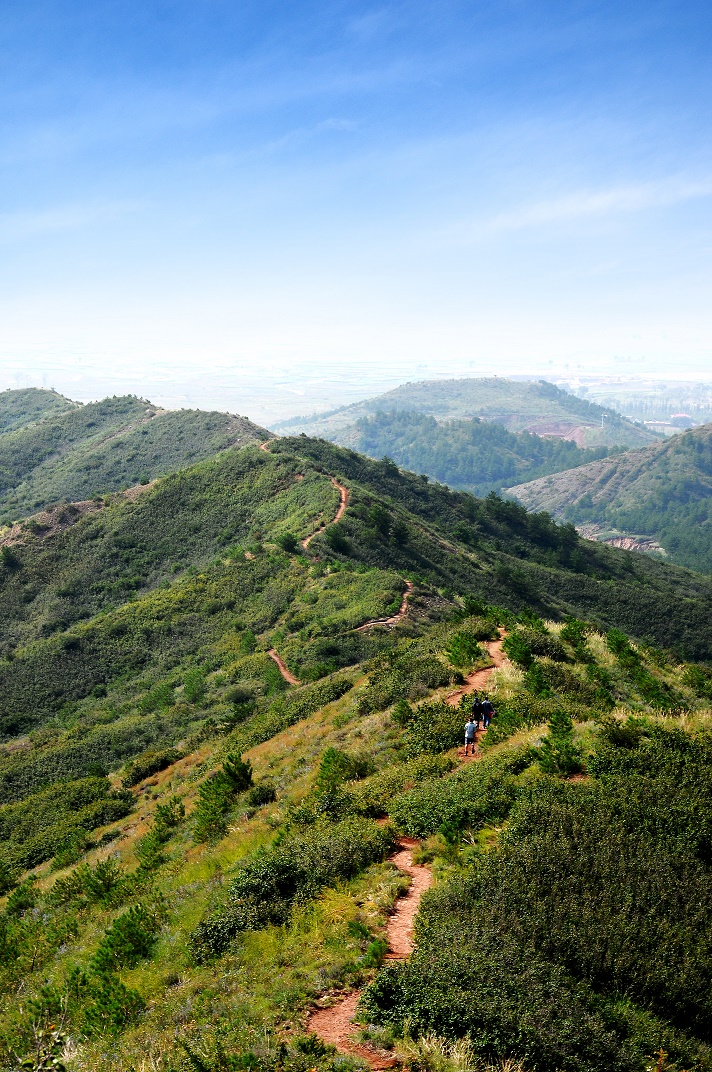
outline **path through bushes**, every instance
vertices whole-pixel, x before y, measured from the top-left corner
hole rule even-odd
[[[397,900],[394,911],[387,924],[386,937],[388,948],[386,960],[402,960],[407,958],[413,950],[412,936],[414,923],[422,895],[432,884],[432,874],[428,868],[413,863],[413,849],[419,844],[416,840],[404,837],[398,840],[398,849],[388,860],[411,879],[410,887],[404,895]],[[395,1059],[353,1041],[351,1037],[354,1030],[353,1020],[361,991],[354,991],[335,1005],[319,1009],[311,1014],[308,1023],[308,1030],[315,1033],[325,1042],[336,1047],[340,1052],[353,1054],[366,1060],[373,1070],[391,1068],[397,1063]]]

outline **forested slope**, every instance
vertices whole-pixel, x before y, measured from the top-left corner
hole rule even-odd
[[[531,509],[544,509],[559,517],[580,525],[591,525],[655,538],[674,562],[708,573],[712,570],[712,425],[704,425],[645,450],[629,452],[562,473],[510,488],[509,492]]]
[[[132,395],[79,406],[49,392],[32,390],[0,394],[0,418],[4,412],[10,425],[0,433],[0,524],[22,518],[60,500],[79,501],[149,481],[233,445],[259,441],[269,434],[242,417],[199,411],[161,411]]]
[[[574,442],[556,437],[545,438],[528,432],[513,433],[498,423],[484,421],[478,418],[440,422],[428,415],[405,411],[396,411],[363,418],[346,434],[335,437],[337,441],[373,458],[390,457],[404,468],[427,475],[454,488],[469,491],[479,496],[500,491],[517,480],[521,482],[582,465],[607,455],[607,448],[581,449]]]
[[[437,1072],[488,1068],[544,1072],[644,1072],[662,1046],[660,1070],[712,1069],[709,1011],[712,888],[709,821],[712,584],[699,575],[579,539],[574,529],[495,497],[476,499],[322,441],[298,437],[235,449],[159,480],[136,497],[116,495],[49,532],[26,527],[6,550],[0,568],[0,620],[5,645],[0,670],[0,1067],[125,1072],[251,1069],[269,1072],[343,1072],[360,1064],[304,1033],[310,1008],[344,990],[367,986],[360,1012],[370,1052],[395,1048],[409,1067]],[[437,880],[417,923],[418,948],[410,964],[384,967],[386,918],[405,882],[388,858],[398,836],[414,837]],[[488,664],[482,644],[503,632],[510,662],[489,679],[497,714],[475,761],[464,765],[457,749],[471,700],[446,702],[472,669]],[[345,517],[333,525],[340,498],[332,478],[350,491]],[[461,1015],[473,992],[480,996],[477,1015]],[[290,686],[274,660],[277,653],[298,683]],[[326,524],[304,552],[299,542]]]

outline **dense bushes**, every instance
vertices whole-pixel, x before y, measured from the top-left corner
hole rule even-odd
[[[636,724],[618,740],[606,730],[589,765],[597,781],[571,785],[547,779],[519,789],[498,851],[479,858],[478,865],[426,896],[418,923],[418,948],[408,965],[387,968],[365,994],[363,1012],[374,1022],[410,1023],[411,1030],[432,1031],[451,1037],[469,1034],[476,1054],[488,1059],[514,1055],[539,1072],[573,1067],[591,1072],[638,1072],[661,1043],[676,1068],[711,1069],[712,917],[712,739]],[[423,792],[405,794],[391,804],[391,815],[411,833],[428,833],[451,819],[473,821],[462,803],[466,786],[477,810],[477,789],[488,807],[497,792],[511,793],[505,772],[489,767],[491,786],[483,789],[488,767],[479,763]]]
[[[407,753],[412,756],[428,753],[440,753],[457,746],[462,742],[466,718],[461,707],[456,707],[441,701],[426,701],[415,709],[407,725],[404,744]]]
[[[144,779],[164,770],[178,761],[186,754],[182,751],[173,748],[160,750],[150,749],[138,756],[128,764],[123,775],[122,784],[126,787],[133,787]]]
[[[107,778],[91,777],[58,785],[37,794],[29,800],[0,807],[0,854],[8,866],[28,869],[54,856],[73,837],[86,834],[98,827],[115,821],[129,814],[133,806],[133,798],[129,792],[113,792]]]
[[[456,677],[437,656],[418,653],[416,647],[406,647],[383,653],[376,659],[370,673],[368,686],[362,693],[359,700],[360,710],[364,713],[382,710],[397,700],[403,698],[414,700],[424,697],[430,690],[454,681]]]
[[[357,785],[350,787],[349,792],[352,808],[358,813],[376,818],[387,815],[392,798],[406,790],[440,777],[452,769],[453,761],[447,756],[425,754],[403,763],[391,765]]]
[[[303,832],[289,834],[270,848],[244,863],[239,869],[229,893],[229,899],[220,913],[207,918],[198,926],[191,939],[193,954],[199,960],[222,953],[240,931],[256,929],[269,923],[281,923],[288,917],[292,904],[314,898],[326,884],[352,877],[369,865],[384,858],[392,844],[392,831],[367,820],[350,818],[334,825],[322,822]]]
[[[232,732],[228,740],[234,750],[244,751],[267,740],[330,703],[339,699],[353,687],[353,682],[345,678],[334,677],[289,692],[275,699],[267,711],[255,715]]]
[[[390,817],[397,827],[412,837],[426,837],[436,832],[442,827],[476,830],[485,823],[501,820],[507,816],[519,792],[516,777],[532,763],[534,758],[529,750],[521,749],[496,758],[491,757],[462,768],[446,779],[439,778],[423,781],[392,799],[389,808]]]

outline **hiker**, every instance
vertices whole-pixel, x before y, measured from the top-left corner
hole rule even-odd
[[[471,719],[476,725],[477,732],[478,730],[479,732],[482,715],[482,702],[479,696],[475,694],[471,709]]]
[[[494,709],[492,703],[488,698],[481,702],[481,707],[484,729],[487,730],[494,714]]]
[[[468,755],[468,748],[470,745],[473,756],[475,752],[476,734],[478,727],[473,721],[471,717],[465,725],[465,755]]]

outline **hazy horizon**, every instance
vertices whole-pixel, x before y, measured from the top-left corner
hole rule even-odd
[[[710,124],[712,9],[702,3],[533,0],[394,2],[256,0],[97,5],[85,0],[7,0],[2,31],[0,270],[0,387],[42,382],[80,400],[125,391],[144,393],[164,404],[223,408],[273,420],[375,393],[410,379],[469,374],[578,375],[582,372],[704,379],[712,367],[712,324],[709,318],[712,241]]]

